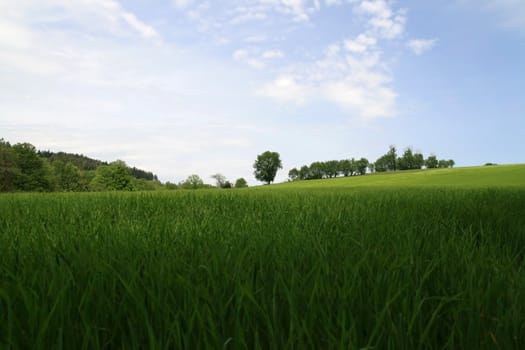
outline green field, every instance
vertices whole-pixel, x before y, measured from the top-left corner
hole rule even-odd
[[[0,348],[71,349],[156,349],[524,349],[525,341],[525,165],[514,165],[411,172],[291,183],[240,190],[169,191],[156,193],[0,194]]]

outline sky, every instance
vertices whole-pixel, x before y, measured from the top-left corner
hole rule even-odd
[[[285,181],[289,169],[316,161],[366,157],[372,162],[394,145],[402,152],[406,147],[441,158],[454,159],[458,167],[488,163],[525,163],[525,1],[521,0],[397,0],[225,0],[219,1],[171,0],[0,0],[0,137],[12,143],[29,142],[43,150],[79,153],[105,161],[122,160],[131,165],[156,173],[162,181],[178,182],[195,173],[211,184],[211,174],[223,173],[231,182],[242,176],[255,185],[252,165],[257,155],[267,150],[279,152],[284,166],[275,181]]]

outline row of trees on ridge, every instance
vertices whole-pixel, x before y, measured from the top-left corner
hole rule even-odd
[[[421,169],[424,167],[429,169],[436,168],[447,168],[452,167],[456,164],[453,159],[447,160],[443,159],[439,160],[434,154],[430,155],[425,159],[422,153],[414,152],[411,147],[406,148],[401,156],[398,156],[397,150],[395,146],[390,146],[388,152],[380,157],[373,163],[369,162],[367,158],[354,159],[334,160],[321,162],[319,161],[314,162],[309,165],[304,165],[298,169],[294,168],[289,171],[288,176],[291,181],[330,178],[341,176],[345,177],[359,175],[363,175],[367,173]]]

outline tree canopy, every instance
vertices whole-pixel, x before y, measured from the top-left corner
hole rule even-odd
[[[407,147],[404,151],[402,155],[398,158],[397,148],[391,145],[386,153],[378,158],[374,163],[363,157],[359,159],[351,158],[340,160],[332,160],[323,162],[319,161],[313,162],[309,165],[303,165],[300,169],[294,168],[290,169],[288,176],[290,181],[318,179],[329,178],[341,176],[345,177],[349,176],[364,175],[368,172],[370,173],[403,170],[410,170],[426,168],[442,168],[453,167],[456,163],[452,160],[438,160],[436,156],[432,154],[425,160],[423,154],[418,152],[414,152],[411,147]]]
[[[269,184],[274,181],[276,175],[278,170],[282,168],[282,164],[279,153],[275,152],[267,151],[257,156],[257,157],[253,165],[255,178],[258,180]]]

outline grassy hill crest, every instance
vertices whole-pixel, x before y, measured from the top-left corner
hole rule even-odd
[[[408,187],[412,186],[437,187],[503,187],[514,186],[525,187],[525,164],[513,164],[511,165],[484,166],[438,169],[430,169],[377,173],[360,176],[342,177],[329,179],[311,180],[306,180],[283,183],[272,186],[272,188],[288,188],[292,189],[309,188],[346,187],[350,188],[357,187]]]

